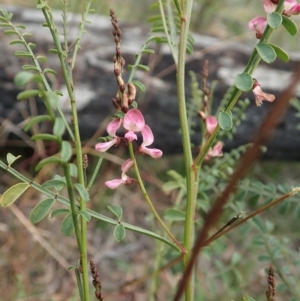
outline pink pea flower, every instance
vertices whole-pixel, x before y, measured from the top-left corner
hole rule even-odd
[[[287,16],[296,15],[300,14],[300,4],[295,0],[286,0],[284,3],[284,9],[283,14]]]
[[[115,118],[117,119],[114,119],[109,123],[107,127],[107,131],[110,136],[114,137],[113,139],[107,142],[104,142],[98,143],[95,145],[95,149],[100,152],[105,152],[111,147],[120,143],[120,139],[117,135],[116,137],[116,133],[121,124],[122,124],[123,120],[119,118]]]
[[[211,116],[207,116],[205,120],[207,133],[210,134],[214,131],[218,124],[218,122],[215,116],[209,115]]]
[[[129,131],[125,134],[125,138],[129,141],[132,142],[133,140],[137,140],[137,135],[133,132],[138,132],[142,131],[145,125],[145,121],[143,116],[141,112],[139,110],[135,109],[131,109],[131,110],[127,112],[124,118],[123,124],[124,128],[128,130]]]
[[[208,160],[213,157],[219,157],[223,156],[223,152],[222,151],[223,145],[221,141],[218,141],[213,148],[210,148],[210,149],[206,155],[205,158],[205,160]]]
[[[253,92],[255,96],[256,105],[259,106],[263,105],[262,104],[262,101],[265,100],[269,102],[273,102],[275,100],[275,96],[272,94],[270,94],[263,92],[257,80],[255,79],[254,78],[253,91]]]
[[[263,17],[260,16],[253,19],[248,23],[248,27],[256,32],[256,36],[259,40],[261,38],[267,25],[267,19],[264,17]]]
[[[132,179],[128,176],[126,174],[129,169],[134,165],[134,162],[130,159],[129,159],[124,162],[123,163],[121,168],[122,172],[121,179],[115,179],[108,181],[105,182],[105,184],[108,188],[112,189],[116,189],[118,187],[122,185],[128,185],[130,184]]]
[[[153,143],[154,139],[154,137],[152,131],[148,125],[145,125],[142,131],[143,142],[139,148],[139,150],[141,153],[150,155],[151,157],[156,159],[161,157],[163,153],[161,150],[154,148],[146,148]]]
[[[271,13],[275,11],[276,7],[277,7],[278,1],[274,0],[273,1],[271,0],[264,0],[264,9],[266,13]]]

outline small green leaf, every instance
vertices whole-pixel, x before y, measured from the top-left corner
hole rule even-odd
[[[63,119],[59,117],[58,116],[55,120],[53,128],[53,134],[58,137],[60,137],[64,134],[65,130],[65,125]]]
[[[14,81],[15,85],[19,88],[23,88],[27,83],[31,81],[31,80],[34,76],[34,74],[24,71],[20,71],[22,72],[17,73],[14,79]]]
[[[38,115],[40,116],[36,116],[31,119],[28,122],[25,126],[24,129],[24,131],[28,131],[31,127],[38,123],[45,121],[50,121],[51,119],[52,118],[48,115]]]
[[[89,222],[91,219],[91,218],[90,214],[85,211],[80,211],[82,210],[78,211],[79,215],[80,215],[87,221],[85,222]]]
[[[37,96],[39,94],[39,90],[26,90],[22,92],[21,92],[17,95],[17,99],[20,100],[27,99],[31,97]]]
[[[30,214],[29,219],[32,223],[37,223],[41,221],[48,213],[52,207],[55,201],[55,199],[49,198],[50,199],[46,199],[37,204],[33,209]]]
[[[50,73],[56,75],[57,73],[57,72],[50,68],[45,68],[43,71],[44,75],[46,73]]]
[[[267,21],[269,26],[270,24],[270,27],[274,29],[278,28],[281,24],[282,22],[282,18],[281,14],[280,14],[276,12],[273,12],[267,15]]]
[[[26,26],[22,24],[17,24],[16,26],[17,28],[26,29]]]
[[[135,80],[131,81],[131,82],[143,92],[145,92],[145,87],[140,81]]]
[[[0,203],[2,207],[7,207],[9,206],[17,200],[30,186],[29,184],[25,183],[19,183],[12,186],[7,190],[4,192],[0,200]]]
[[[275,51],[278,58],[285,62],[288,62],[289,60],[289,55],[281,48],[276,45],[273,44],[269,44],[274,50]]]
[[[57,157],[50,157],[48,158],[47,158],[38,163],[38,164],[35,168],[36,171],[40,170],[43,167],[48,164],[52,164],[54,163],[58,164],[62,163],[61,159]]]
[[[139,64],[134,66],[137,68],[145,71],[149,71],[151,69],[147,66],[142,64]]]
[[[283,15],[282,18],[283,18],[282,23],[282,24],[289,33],[289,34],[293,36],[297,34],[298,30],[297,24],[290,18]]]
[[[4,34],[9,35],[18,35],[17,31],[13,30],[6,30],[5,29]]]
[[[9,44],[12,45],[16,44],[20,44],[25,45],[25,42],[23,40],[15,39],[16,40],[11,40]]]
[[[70,169],[70,173],[72,177],[77,178],[78,174],[78,170],[76,165],[74,163],[70,163],[69,165]]]
[[[48,49],[49,53],[57,54],[58,52],[58,50],[56,49],[49,49],[49,51]]]
[[[28,45],[31,49],[36,47],[36,44],[29,42]]]
[[[70,159],[72,155],[72,148],[71,144],[67,141],[63,141],[61,145],[61,158],[63,162],[67,163]]]
[[[235,86],[239,89],[243,91],[250,91],[248,90],[252,89],[253,84],[253,80],[250,74],[246,73],[241,73],[243,74],[238,74],[235,79]]]
[[[257,204],[259,200],[260,196],[261,195],[257,194],[253,196],[248,199],[248,202],[250,206],[255,207]]]
[[[152,49],[145,49],[140,53],[147,54],[153,54],[156,52]]]
[[[245,296],[243,301],[256,301],[256,300],[249,296]]]
[[[287,201],[281,204],[280,205],[278,209],[278,213],[281,215],[286,215],[289,210],[290,206],[290,202]]]
[[[122,208],[119,206],[107,206],[108,209],[119,219],[123,218],[122,217]]]
[[[225,131],[228,131],[232,129],[233,123],[232,118],[230,114],[224,111],[221,111],[219,114],[218,118],[218,122],[221,129]]]
[[[114,236],[115,240],[119,242],[123,240],[124,239],[126,234],[125,229],[123,225],[124,224],[119,224],[115,227],[114,232]]]
[[[69,213],[70,211],[69,209],[61,208],[59,209],[57,209],[53,210],[50,216],[52,218],[53,218],[57,216],[62,214]]]
[[[79,183],[75,183],[74,186],[78,192],[80,196],[85,202],[89,201],[90,197],[89,199],[89,194],[85,187]]]
[[[258,256],[258,261],[265,262],[271,262],[271,260],[270,256],[266,255],[262,255]]]
[[[125,117],[125,116],[124,112],[120,111],[116,111],[118,112],[115,112],[113,117],[116,118],[121,118],[121,119]]]
[[[35,134],[37,135],[33,135],[31,138],[31,140],[35,141],[36,140],[40,140],[55,141],[56,141],[57,143],[58,139],[56,136],[49,134]]]
[[[254,216],[252,220],[258,229],[262,232],[264,232],[264,226],[262,221],[260,217],[256,216]]]
[[[35,66],[30,64],[26,64],[22,66],[22,69],[25,70],[30,70],[34,71],[39,72],[39,69]]]
[[[32,57],[34,56],[30,53],[26,51],[16,51],[15,54],[15,56],[24,57]]]
[[[48,59],[44,56],[40,56],[40,55],[36,57],[36,59],[42,62],[46,62],[47,60]]]
[[[176,221],[184,221],[185,219],[185,212],[182,211],[177,209],[167,209],[164,213],[164,217],[166,220],[175,222]]]
[[[267,63],[272,63],[276,58],[276,53],[275,51],[269,44],[265,43],[258,43],[255,48],[262,59],[263,60]]]
[[[7,158],[7,162],[10,167],[15,161],[21,157],[21,155],[20,155],[16,157],[12,154],[11,153],[7,153],[7,157],[5,158]]]
[[[74,229],[74,225],[72,215],[69,213],[63,220],[61,226],[61,230],[62,234],[66,236],[70,236],[72,233]]]
[[[48,189],[53,187],[57,188],[56,190],[58,191],[62,189],[65,185],[66,187],[66,182],[61,180],[53,179],[54,180],[50,180],[43,183],[42,186],[44,189]]]

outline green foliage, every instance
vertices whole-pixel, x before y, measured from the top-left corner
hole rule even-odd
[[[55,199],[49,198],[50,199],[46,199],[38,203],[33,209],[30,214],[29,218],[32,223],[37,223],[41,221],[48,213],[51,209],[55,201]]]
[[[275,61],[276,57],[276,53],[272,46],[266,43],[261,43],[261,42],[256,45],[256,49],[261,58],[267,63],[271,63]]]
[[[2,207],[7,207],[14,203],[30,186],[29,184],[25,183],[19,183],[12,186],[7,190],[4,192],[0,200],[0,203]]]

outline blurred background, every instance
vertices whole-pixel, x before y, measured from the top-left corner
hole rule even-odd
[[[276,277],[278,292],[275,300],[299,300],[300,275],[299,196],[281,206],[263,213],[261,217],[223,237],[205,249],[198,263],[196,300],[239,300],[246,294],[263,301],[267,287],[266,269],[272,264],[283,274]],[[0,279],[1,301],[78,300],[74,274],[68,271],[69,266],[78,264],[77,248],[73,237],[65,237],[60,232],[61,218],[47,218],[33,226],[28,219],[30,211],[44,197],[30,188],[13,206],[0,210]],[[95,13],[82,46],[74,73],[75,88],[79,96],[79,115],[85,149],[89,156],[88,177],[92,172],[97,154],[93,149],[98,137],[105,134],[105,128],[113,110],[110,100],[114,96],[117,87],[113,74],[112,61],[114,46],[109,16],[110,7],[114,9],[120,23],[124,38],[122,50],[127,63],[133,64],[135,56],[150,33],[151,26],[144,21],[158,12],[150,8],[154,1],[119,0],[99,1],[94,2]],[[256,41],[255,34],[248,29],[248,21],[264,12],[261,0],[197,0],[194,4],[191,28],[196,40],[195,54],[188,57],[187,70],[195,72],[197,80],[201,82],[201,69],[206,58],[210,59],[209,80],[212,88],[216,85],[214,93],[214,112],[237,71],[244,66]],[[163,149],[166,155],[158,161],[143,157],[139,159],[151,197],[161,215],[174,205],[177,193],[166,189],[164,183],[173,180],[170,168],[181,176],[184,170],[181,153],[181,143],[177,117],[175,72],[170,54],[162,47],[158,47],[156,56],[145,57],[143,63],[150,65],[150,73],[137,73],[137,78],[146,85],[146,93],[139,93],[139,104],[156,136],[155,146]],[[125,240],[118,244],[113,238],[113,227],[93,219],[89,224],[89,255],[97,265],[102,283],[105,301],[149,300],[149,291],[153,285],[152,277],[141,283],[125,284],[146,275],[151,275],[152,268],[157,261],[156,251],[160,250],[162,265],[176,256],[172,251],[149,238],[127,231]],[[56,144],[30,141],[30,133],[23,133],[24,121],[30,116],[43,111],[42,102],[34,99],[19,103],[15,100],[19,91],[13,84],[14,75],[20,71],[25,62],[14,57],[15,46],[9,46],[10,37],[5,36],[0,30],[0,159],[6,161],[6,152],[23,156],[13,167],[35,182],[42,183],[61,171],[59,167],[46,167],[37,173],[34,168],[38,161],[57,152]],[[219,228],[241,211],[249,212],[277,197],[300,183],[299,120],[296,107],[291,107],[285,120],[281,124],[264,158],[249,170],[250,183],[245,181],[224,212]],[[148,229],[160,231],[153,220],[138,188],[134,185],[124,186],[116,191],[107,191],[103,182],[119,175],[120,165],[127,156],[126,148],[118,148],[107,153],[96,184],[92,189],[89,206],[95,211],[112,217],[106,205],[119,205],[124,209],[123,221]],[[259,74],[268,74],[264,82],[267,91],[278,95],[288,82],[287,74],[291,73],[296,63],[300,61],[300,44],[299,33],[293,39],[281,27],[274,35],[272,43],[277,44],[290,54],[291,61],[287,64],[276,61],[270,66],[263,66]],[[50,35],[42,26],[41,12],[34,9],[35,1],[2,0],[0,6],[14,13],[13,21],[27,24],[27,31],[33,33],[33,40],[38,46],[36,52],[44,54],[51,46]],[[243,150],[229,162],[217,161],[207,164],[204,174],[214,168],[224,172],[206,179],[207,191],[201,197],[197,211],[198,228],[210,207],[211,203],[225,186],[231,171]],[[249,100],[243,121],[232,137],[226,137],[225,152],[229,154],[233,149],[250,142],[252,136],[264,115],[268,112],[269,104],[257,109],[251,93],[245,95]],[[171,300],[170,296],[176,289],[182,266],[176,265],[170,269],[162,271],[159,278],[160,285],[154,300]],[[69,6],[74,15],[70,15],[70,40],[76,34],[84,1],[70,1]],[[0,193],[19,181],[0,169]],[[59,72],[56,79],[51,79],[56,87],[63,90],[63,83],[57,60],[49,55],[48,65]],[[51,1],[51,6],[60,25],[60,1]],[[181,239],[181,222],[173,224],[173,231]],[[198,132],[192,137],[195,145],[199,145],[200,139]],[[43,125],[39,130],[49,131],[49,125]],[[299,26],[300,20],[297,16],[292,18]],[[294,103],[300,95],[298,90]],[[69,114],[67,104],[64,111]]]

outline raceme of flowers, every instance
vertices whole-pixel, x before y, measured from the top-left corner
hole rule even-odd
[[[259,16],[249,21],[248,25],[250,29],[255,31],[256,32],[256,36],[259,40],[261,38],[267,25],[267,18],[265,17]],[[284,3],[283,15],[289,17],[292,15],[296,15],[300,14],[300,4],[295,0],[285,0]],[[271,13],[275,11],[278,1],[273,0],[264,0],[264,9],[266,13]]]
[[[154,136],[150,127],[145,124],[145,120],[141,112],[137,109],[131,109],[125,115],[124,119],[120,118],[115,118],[108,124],[107,128],[107,132],[112,138],[110,141],[97,143],[95,146],[95,149],[100,152],[105,152],[113,146],[117,146],[123,140],[130,142],[137,139],[137,134],[135,133],[141,132],[142,137],[143,141],[137,150],[142,154],[146,154],[156,159],[161,157],[163,153],[161,150],[154,148],[148,148],[154,141]],[[120,179],[116,179],[109,181],[105,183],[108,188],[113,189],[125,184],[126,185],[130,184],[132,179],[126,175],[127,171],[135,164],[131,159],[127,159],[122,165],[122,174]],[[117,131],[122,125],[125,130],[127,130],[123,139],[117,135]]]

